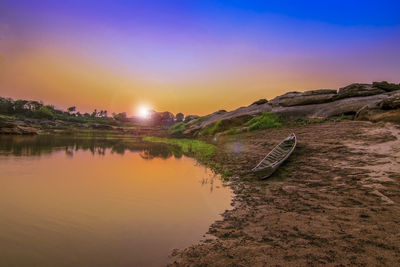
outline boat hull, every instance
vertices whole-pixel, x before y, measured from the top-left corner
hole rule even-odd
[[[261,179],[265,179],[271,176],[276,170],[293,152],[297,144],[297,138],[293,132],[290,136],[285,139],[278,145],[254,168],[252,170],[255,175],[256,176]]]

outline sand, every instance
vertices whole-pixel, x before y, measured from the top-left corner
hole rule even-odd
[[[218,137],[217,142],[219,149],[215,159],[219,163],[231,170],[234,175],[230,183],[236,195],[233,201],[233,209],[225,212],[222,220],[214,223],[208,230],[216,239],[207,239],[190,247],[172,252],[171,266],[267,266],[271,265],[292,266],[325,265],[334,266],[351,265],[374,266],[400,266],[400,128],[394,125],[355,121],[343,121],[309,125],[305,126],[258,131],[232,136]],[[288,161],[270,178],[264,181],[257,180],[249,171],[271,149],[291,132],[295,132],[299,141],[298,146]]]

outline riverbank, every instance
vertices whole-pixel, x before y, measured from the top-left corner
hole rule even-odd
[[[220,136],[213,141],[218,148],[213,160],[223,168],[232,173],[231,186],[235,193],[233,202],[234,208],[223,213],[223,220],[215,222],[208,232],[218,238],[210,239],[185,249],[174,251],[171,266],[227,266],[310,265],[326,264],[343,265],[397,265],[400,260],[400,207],[400,127],[391,124],[375,123],[345,120],[341,121],[255,131],[231,136]],[[290,158],[270,179],[263,181],[258,180],[248,171],[271,149],[291,132],[295,132],[299,141],[298,147]]]
[[[137,138],[145,136],[167,136],[167,126],[161,125],[144,125],[127,122],[104,121],[96,122],[75,122],[59,120],[36,119],[28,118],[20,118],[9,116],[0,116],[0,134],[7,135],[40,135],[44,134],[59,135],[70,135],[86,137],[119,137],[124,136]]]

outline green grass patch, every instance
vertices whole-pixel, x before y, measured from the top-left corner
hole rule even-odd
[[[202,136],[213,135],[224,130],[224,128],[221,121],[216,121],[218,122],[212,123],[212,124],[207,126],[200,131],[200,135]]]
[[[185,154],[193,155],[197,159],[202,162],[206,164],[209,159],[214,155],[217,149],[216,146],[207,143],[199,140],[187,139],[162,138],[158,137],[143,137],[143,141],[151,142],[162,143],[173,145],[180,147]]]
[[[171,126],[168,130],[169,133],[173,135],[178,135],[182,134],[185,129],[185,125],[184,122],[179,122]]]
[[[240,131],[239,130],[235,128],[233,128],[229,129],[226,133],[226,135],[234,135],[240,133]]]
[[[262,129],[274,128],[282,126],[282,124],[280,116],[276,114],[268,112],[263,112],[261,115],[254,117],[247,122],[246,125],[250,128],[248,128],[250,131]]]

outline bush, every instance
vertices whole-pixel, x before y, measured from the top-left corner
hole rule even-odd
[[[33,113],[33,117],[41,119],[54,119],[55,116],[52,110],[46,106],[42,106],[39,110],[35,110]]]
[[[262,129],[274,128],[279,127],[282,125],[280,116],[273,113],[267,112],[263,112],[261,115],[254,117],[247,122],[246,125],[250,127],[248,128],[250,131]]]

